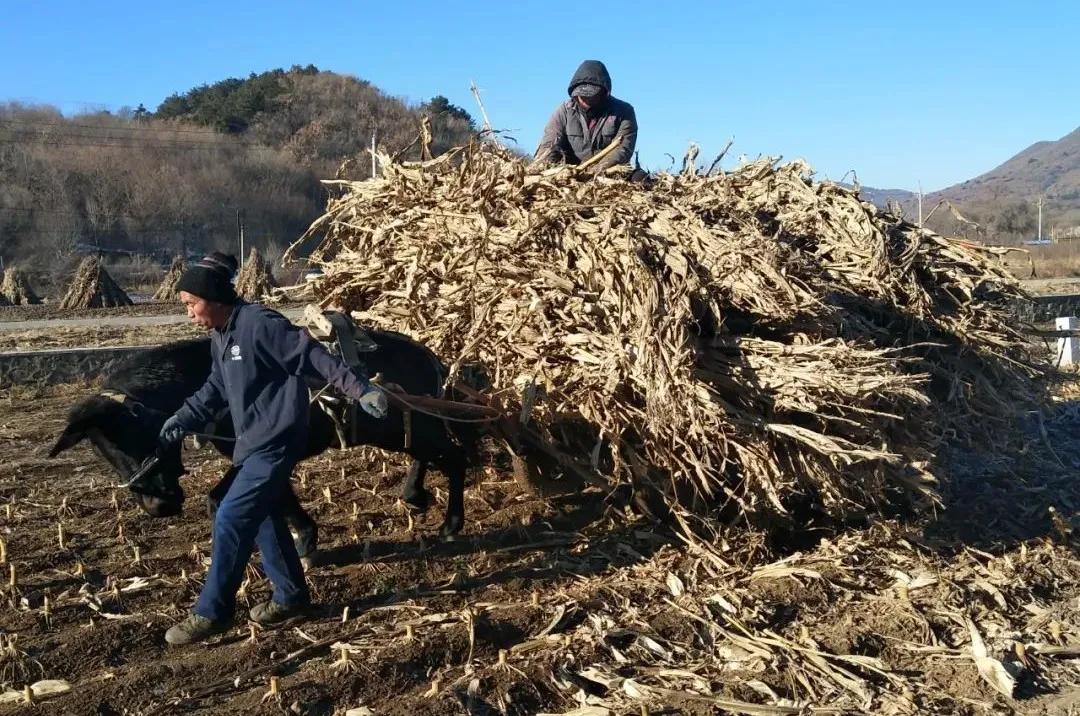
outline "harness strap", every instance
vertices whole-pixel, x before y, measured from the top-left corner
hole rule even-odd
[[[327,311],[322,314],[332,326],[339,353],[342,359],[349,368],[357,372],[366,373],[364,362],[360,356],[360,352],[373,352],[379,347],[362,331],[356,328],[350,317],[343,313],[334,311]],[[358,405],[354,402],[350,401],[348,409],[349,413],[348,426],[352,445],[359,441],[359,429],[357,417]]]
[[[353,331],[353,326],[348,317],[339,312],[328,311],[324,314],[333,327],[338,348],[342,359],[351,369],[361,367],[363,363],[359,355]]]

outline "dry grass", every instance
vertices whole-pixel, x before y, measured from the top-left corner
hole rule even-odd
[[[155,292],[153,296],[153,301],[173,301],[177,300],[177,286],[184,271],[185,265],[183,257],[175,257],[168,271]]]
[[[1011,252],[1003,259],[1004,264],[1013,275],[1020,279],[1038,278],[1042,279],[1080,277],[1080,241],[1064,241],[1056,244],[1045,246],[1027,246],[1020,250]]]
[[[753,520],[786,521],[794,504],[809,501],[836,518],[871,511],[899,495],[925,503],[934,500],[934,451],[947,435],[1002,447],[1002,429],[1038,400],[1040,369],[1007,314],[1008,302],[1022,294],[990,248],[950,239],[898,222],[834,183],[811,183],[806,165],[757,161],[729,174],[662,175],[647,189],[615,173],[586,181],[575,168],[542,168],[483,145],[466,147],[424,164],[396,164],[386,159],[383,179],[365,182],[327,181],[341,192],[307,234],[324,237],[313,258],[323,264],[322,304],[342,306],[362,321],[415,335],[451,363],[451,380],[476,373],[508,414],[523,415],[563,470],[630,483],[645,494],[658,492],[685,519],[696,514],[715,524],[717,505]]]
[[[134,304],[124,291],[119,287],[106,270],[97,257],[87,256],[80,264],[67,291],[59,304],[61,309],[127,306]]]
[[[252,248],[248,258],[238,276],[236,282],[236,292],[243,298],[250,301],[260,301],[272,295],[274,289],[278,288],[278,284],[273,275],[269,263],[257,248]]]
[[[41,300],[31,287],[26,272],[19,267],[8,267],[4,272],[2,284],[0,284],[0,305],[22,305],[39,304]]]

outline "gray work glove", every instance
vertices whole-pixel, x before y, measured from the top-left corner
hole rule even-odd
[[[159,433],[159,442],[162,447],[168,447],[181,441],[187,431],[177,416],[174,415],[166,420]]]
[[[386,396],[383,391],[379,388],[369,385],[358,401],[361,407],[365,412],[373,417],[380,419],[385,418],[388,412],[389,405]]]

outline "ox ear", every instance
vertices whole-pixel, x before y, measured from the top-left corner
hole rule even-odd
[[[74,407],[69,415],[68,424],[48,453],[48,457],[53,457],[77,444],[86,437],[89,430],[103,423],[103,419],[120,408],[119,404],[109,399],[98,397],[92,397],[81,402]]]

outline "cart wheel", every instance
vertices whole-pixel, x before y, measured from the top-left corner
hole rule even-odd
[[[564,494],[581,490],[586,486],[582,481],[568,474],[564,474],[557,462],[547,455],[531,452],[527,457],[517,453],[511,448],[510,452],[514,479],[522,489],[531,494],[542,497]],[[551,477],[558,475],[559,479]]]
[[[524,490],[530,494],[538,495],[542,493],[542,488],[540,485],[542,479],[536,466],[528,462],[517,454],[511,453],[512,472],[515,482]]]

